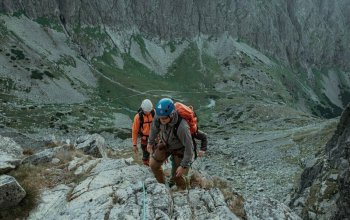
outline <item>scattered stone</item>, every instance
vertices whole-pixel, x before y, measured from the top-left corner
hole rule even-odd
[[[79,137],[76,141],[75,148],[79,150],[81,150],[85,153],[93,156],[99,158],[97,157],[102,157],[106,158],[107,156],[107,149],[105,144],[105,140],[101,135],[97,134],[92,134],[94,135],[87,135]]]
[[[20,158],[23,156],[23,150],[15,141],[10,138],[6,137],[4,137],[0,135],[0,175],[8,172],[14,169],[21,164],[21,160]]]
[[[56,153],[66,151],[66,149],[63,145],[62,147],[50,148],[37,153],[27,157],[22,160],[23,165],[24,164],[28,164],[29,163],[35,165],[37,165],[43,163],[47,163],[51,162]]]
[[[289,207],[282,203],[270,198],[263,197],[263,198],[253,200],[249,200],[245,202],[244,208],[247,214],[247,219],[255,220],[266,219],[282,219],[297,220],[301,220],[301,218],[289,208]]]
[[[53,164],[59,164],[61,160],[57,158],[53,158],[51,162]]]
[[[130,165],[134,160],[132,157],[130,157],[124,160]]]
[[[1,175],[0,178],[0,210],[3,209],[9,208],[15,206],[26,196],[26,192],[24,190],[19,184],[14,177],[6,175]]]
[[[330,180],[336,181],[337,180],[339,175],[337,174],[332,174],[328,177],[329,179]]]

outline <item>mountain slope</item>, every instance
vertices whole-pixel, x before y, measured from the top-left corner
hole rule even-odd
[[[287,196],[305,165],[323,152],[322,148],[334,130],[336,120],[326,120],[321,117],[331,118],[337,116],[350,100],[350,74],[347,64],[349,39],[347,31],[349,16],[345,13],[349,4],[345,1],[288,1],[288,5],[277,1],[268,3],[261,1],[132,1],[3,1],[0,5],[0,40],[0,87],[1,129],[13,128],[32,137],[54,140],[58,137],[70,141],[82,133],[99,133],[108,137],[109,147],[118,151],[129,151],[131,119],[144,98],[150,98],[154,104],[162,97],[170,97],[194,106],[200,120],[200,128],[209,133],[210,140],[209,151],[206,158],[196,161],[194,165],[212,175],[217,175],[227,179],[247,198],[268,196],[282,200]],[[317,24],[324,28],[316,29]],[[322,12],[325,16],[316,16]]]

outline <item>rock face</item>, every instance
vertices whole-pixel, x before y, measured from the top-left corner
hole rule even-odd
[[[350,103],[342,114],[336,131],[325,147],[325,160],[320,159],[312,166],[306,169],[302,175],[299,189],[292,200],[291,206],[300,213],[303,219],[344,219],[350,216],[350,172],[349,168],[350,154]]]
[[[349,67],[347,60],[350,54],[349,43],[350,18],[349,14],[350,4],[348,0],[335,1],[329,0],[323,0],[319,1],[311,0],[304,1],[300,0],[267,2],[250,0],[246,1],[199,0],[163,1],[159,0],[153,1],[102,0],[84,1],[76,0],[52,1],[48,0],[32,1],[12,1],[4,0],[0,5],[0,11],[11,12],[22,10],[28,17],[35,18],[46,16],[56,17],[69,31],[75,24],[100,25],[123,31],[140,32],[148,36],[158,37],[162,39],[192,37],[203,34],[216,36],[227,32],[233,37],[247,41],[252,45],[268,54],[280,58],[286,62],[300,61],[301,63],[318,64],[331,64]]]
[[[216,218],[223,219],[239,219],[230,210],[227,205],[221,192],[217,189],[203,190],[205,189],[195,189],[188,191],[180,192],[176,192],[172,195],[169,189],[163,184],[158,184],[148,168],[144,166],[134,165],[129,165],[123,160],[104,159],[99,161],[91,171],[85,174],[86,178],[73,187],[64,185],[60,185],[53,189],[44,192],[42,196],[42,203],[34,210],[30,214],[29,219],[141,219],[212,219]]]
[[[0,210],[8,208],[16,205],[25,197],[26,193],[24,190],[18,183],[14,177],[6,175],[2,175],[1,177],[0,175]]]
[[[339,199],[337,200],[337,204],[338,210],[336,214],[337,219],[342,219],[350,216],[350,209],[349,211],[350,203],[350,154],[350,103],[342,114],[337,130],[332,138],[326,146],[326,155],[328,156],[328,160],[331,167],[339,171],[338,175],[336,174],[332,174],[328,177],[331,179],[336,179],[339,190]]]
[[[76,142],[76,149],[84,151],[84,153],[91,155],[95,157],[107,157],[107,151],[105,143],[105,139],[100,135],[98,134],[94,134],[92,135],[88,135],[79,137]]]
[[[34,154],[27,157],[22,160],[22,164],[28,164],[37,165],[43,163],[47,163],[51,161],[57,153],[62,152],[66,152],[67,146],[62,146],[60,147],[49,149],[44,150]]]
[[[6,137],[0,136],[0,174],[3,174],[13,169],[19,165],[21,161],[20,157],[22,156],[23,150],[17,143],[10,138]]]

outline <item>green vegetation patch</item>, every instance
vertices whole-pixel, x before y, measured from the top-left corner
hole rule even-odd
[[[325,94],[324,91],[324,76],[328,77],[329,73],[330,67],[325,67],[317,69],[312,69],[312,71],[314,75],[314,84],[312,88],[316,93],[317,94],[319,99],[320,99],[320,103],[312,103],[310,104],[313,115],[314,114],[321,117],[328,118],[333,118],[339,116],[342,112],[343,110],[339,107],[333,104]],[[343,87],[342,92],[343,92],[340,97],[342,101],[344,101],[343,93],[344,90],[346,94],[346,89],[344,88]],[[334,73],[340,78],[338,79],[342,79],[342,77],[338,70]],[[345,100],[347,100],[346,96]]]
[[[13,12],[12,15],[13,16],[18,18],[22,16],[23,15],[25,15],[25,11],[23,10],[20,10]]]
[[[16,60],[21,60],[25,59],[25,55],[24,55],[22,50],[11,49],[11,51],[15,56],[16,54]]]
[[[180,41],[172,40],[168,42],[165,46],[166,46],[170,48],[170,52],[172,53],[176,51],[176,49],[177,45],[181,45],[182,44],[184,40],[182,41]]]
[[[74,36],[79,43],[84,45],[87,47],[92,47],[97,41],[103,44],[105,42],[109,39],[108,35],[105,32],[101,27],[94,27],[77,25],[74,29],[75,36]]]
[[[251,59],[252,58],[245,53],[243,51],[241,54],[240,62],[240,66],[244,68],[250,67],[255,65],[255,62]]]
[[[326,188],[324,192],[322,200],[323,199],[328,201],[331,200],[339,191],[339,187],[337,183],[332,181],[328,181],[328,180],[324,183],[326,184]]]
[[[346,83],[350,81],[350,73],[345,73],[341,71],[337,71],[338,73],[339,78],[341,83],[340,88],[340,96],[343,106],[346,107],[346,105],[350,103],[350,85],[349,85]]]
[[[63,28],[60,24],[55,18],[51,17],[40,17],[34,20],[41,25],[41,26],[51,28],[49,29],[53,29],[59,32],[64,32]]]
[[[32,70],[31,73],[32,71],[31,78],[33,79],[37,79],[42,80],[44,75],[45,75],[51,78],[55,78],[55,77],[50,71],[46,70],[42,72],[38,70]]]
[[[291,103],[291,105],[295,107],[300,99],[305,101],[309,108],[313,114],[320,117],[331,118],[341,115],[342,109],[332,103],[324,93],[324,89],[323,80],[324,76],[328,76],[328,68],[314,69],[312,70],[313,74],[313,79],[308,79],[306,71],[300,67],[296,67],[295,71],[282,65],[276,65],[266,70],[266,71],[278,78],[277,79],[276,82],[281,81],[283,85],[288,91],[292,98],[291,100],[286,100],[288,101],[284,103]],[[310,96],[309,90],[314,91],[316,95],[320,102],[314,101]],[[342,100],[347,96],[341,95]],[[288,97],[283,95],[282,97]]]
[[[72,66],[72,67],[76,68],[76,63],[75,59],[71,56],[67,55],[63,55],[57,62],[58,65]]]
[[[305,81],[304,80],[300,80],[295,77],[295,73],[289,68],[285,67],[282,65],[274,65],[274,66],[267,68],[266,67],[266,72],[270,74],[275,80],[275,82],[280,82],[282,83],[278,85],[279,94],[281,94],[284,99],[289,96],[290,98],[286,100],[283,100],[287,103],[295,103],[298,99],[301,93],[305,92],[304,90],[305,86],[301,83]],[[283,94],[284,92],[285,93],[286,89],[289,93],[290,94]]]
[[[169,42],[170,51],[171,53],[175,52],[176,48],[176,46],[174,42]]]
[[[146,57],[146,56],[148,52],[146,48],[146,47],[143,37],[140,35],[133,35],[131,38],[131,40],[133,40],[140,46],[141,52],[144,57]]]
[[[8,30],[6,26],[5,27],[5,22],[2,20],[0,20],[0,36],[6,35],[8,32]]]
[[[339,107],[333,104],[326,95],[322,94],[321,97],[322,99],[321,104],[317,103],[311,105],[311,109],[313,114],[318,116],[320,117],[329,118],[333,118],[338,116],[341,115],[341,114],[343,110]]]
[[[209,56],[205,54],[201,54],[199,50],[193,42],[175,61],[168,69],[168,73],[166,77],[172,84],[173,89],[177,89],[187,91],[195,90],[212,89],[212,83],[213,85],[215,75],[222,75],[222,72],[218,63],[216,59]],[[205,86],[205,88],[202,87]]]
[[[341,92],[340,96],[341,96],[342,103],[344,104],[344,107],[348,104],[350,103],[350,90],[344,89],[342,89]]]
[[[120,69],[114,64],[113,55],[117,56],[117,52],[114,50],[104,54],[103,56],[94,61],[94,65],[103,76],[99,77],[99,86],[98,93],[101,98],[106,101],[111,101],[119,106],[127,107],[136,110],[140,104],[139,102],[146,97],[150,98],[153,94],[145,94],[141,95],[138,91],[146,91],[165,87],[163,78],[157,75],[135,60],[127,54],[123,54],[122,57],[124,61],[124,68]]]
[[[89,36],[93,38],[93,39],[97,39],[101,41],[102,40],[106,39],[108,37],[107,35],[102,28],[98,27],[93,27],[85,26],[87,27],[82,27],[75,30],[81,31],[79,32],[84,33]]]
[[[12,79],[1,77],[0,78],[0,91],[3,93],[7,93],[11,91],[14,87],[14,83]]]
[[[93,63],[97,70],[105,76],[100,78],[99,83],[99,96],[106,100],[114,100],[132,109],[137,109],[140,103],[143,98],[151,98],[153,102],[157,101],[160,97],[169,96],[180,100],[184,97],[188,103],[198,108],[201,102],[208,102],[208,95],[212,90],[212,83],[216,74],[221,74],[220,67],[215,59],[205,55],[202,56],[203,67],[200,63],[198,48],[193,44],[170,66],[166,75],[162,76],[155,73],[142,64],[138,62],[128,54],[121,54],[115,49],[104,53],[103,56],[97,58]],[[122,57],[124,64],[123,69],[118,68],[113,57]],[[115,82],[121,83],[119,85]]]

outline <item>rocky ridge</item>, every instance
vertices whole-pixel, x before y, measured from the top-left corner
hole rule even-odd
[[[293,209],[297,211],[303,219],[346,219],[350,215],[349,210],[350,200],[349,195],[350,171],[349,167],[350,119],[350,106],[349,104],[342,114],[336,130],[334,134],[325,147],[325,154],[317,160],[314,160],[302,173],[299,185],[290,204]]]
[[[255,219],[274,217],[285,219],[300,219],[287,206],[273,199],[257,200],[243,202],[242,197],[235,193],[233,188],[226,186],[217,187],[214,179],[203,172],[192,178],[191,189],[184,191],[179,191],[174,188],[170,189],[165,185],[157,183],[149,168],[133,163],[131,158],[125,159],[98,158],[80,154],[69,145],[63,143],[52,149],[53,155],[50,159],[40,151],[28,157],[43,158],[47,159],[35,160],[24,159],[25,163],[20,164],[17,169],[31,169],[34,164],[39,167],[45,165],[43,168],[36,168],[36,172],[46,172],[45,179],[56,180],[49,188],[43,188],[39,189],[40,195],[37,206],[28,213],[27,219],[58,219],[62,218],[73,219],[122,219],[126,218],[139,219],[143,218],[150,219],[158,218],[167,219],[240,219],[244,218]],[[7,207],[3,206],[4,202],[12,207],[22,199],[25,192],[13,177],[2,174],[0,184],[0,194],[5,195],[1,201],[0,217],[12,219],[27,213],[19,212],[10,214],[5,212]],[[85,148],[98,148],[102,156],[105,146],[100,136],[93,135],[88,137],[79,137],[86,140]],[[40,179],[36,179],[33,175],[29,177],[34,183],[39,184]],[[11,187],[4,178],[13,178]],[[101,140],[96,147],[95,141],[87,141],[96,138]],[[267,212],[260,212],[262,205]],[[11,171],[9,175],[16,175],[16,171]],[[18,203],[23,208],[24,204]],[[53,178],[56,174],[58,178]],[[20,182],[25,181],[21,178]]]

